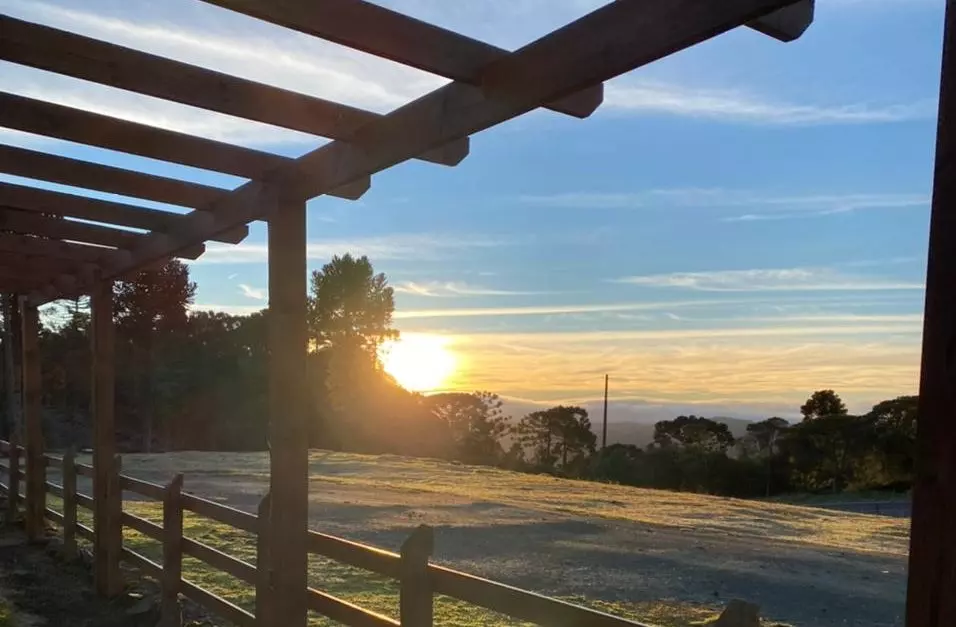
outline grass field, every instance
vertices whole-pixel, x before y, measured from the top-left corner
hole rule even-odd
[[[664,492],[528,475],[430,460],[315,452],[311,459],[311,528],[395,550],[414,527],[424,522],[436,528],[435,561],[468,572],[581,603],[651,624],[682,626],[708,618],[732,597],[759,603],[770,622],[805,627],[901,625],[908,521],[783,504]],[[187,490],[253,512],[268,483],[268,457],[264,454],[180,453],[124,457],[124,473],[163,484],[177,472],[185,473]],[[311,585],[390,616],[397,613],[397,588],[387,580],[315,557],[310,565]],[[186,517],[187,535],[254,563],[254,543],[247,534],[198,517]],[[237,580],[186,559],[187,577],[243,606],[250,606],[253,591]],[[464,627],[519,624],[449,599],[438,599],[436,623]],[[155,504],[127,501],[126,510],[158,521],[159,510]],[[130,531],[129,544],[158,559],[158,546]]]

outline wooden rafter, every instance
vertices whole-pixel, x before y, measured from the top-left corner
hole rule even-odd
[[[0,15],[0,59],[222,113],[333,139],[347,139],[355,130],[381,117],[376,113],[270,86],[49,27]],[[468,139],[462,138],[434,151],[422,154],[424,160],[450,166],[457,165],[468,153]]]
[[[717,4],[708,0],[675,0],[665,3],[614,2],[492,64],[482,72],[482,89],[462,82],[451,83],[359,130],[348,142],[332,142],[295,160],[293,166],[238,188],[212,208],[217,219],[210,221],[194,212],[187,217],[182,230],[161,239],[150,238],[132,252],[131,263],[116,269],[120,273],[173,253],[178,249],[238,224],[254,220],[276,209],[280,193],[287,197],[311,198],[406,160],[429,149],[469,135],[525,113],[545,102],[552,102],[669,55],[793,4],[793,0],[726,0]]]
[[[294,161],[286,157],[168,130],[0,91],[0,126],[40,135],[46,136],[251,179],[261,178],[270,172],[290,165]],[[352,200],[362,196],[370,188],[370,177],[357,180],[329,195]]]
[[[11,233],[0,233],[0,252],[14,253],[19,255],[43,257],[66,260],[81,266],[85,264],[101,264],[105,266],[119,265],[124,259],[129,257],[129,253],[117,251],[110,248],[67,242]]]
[[[0,230],[6,230],[18,233],[86,243],[129,250],[136,248],[144,235],[129,231],[54,217],[49,217],[9,208],[0,208]],[[204,245],[189,245],[182,251],[178,251],[176,256],[194,260],[204,252]]]
[[[361,0],[326,0],[319,2],[300,0],[203,0],[210,3],[371,54],[457,81],[478,85],[481,81],[481,71],[490,64],[507,56],[508,51]],[[555,111],[581,118],[587,117],[599,107],[603,99],[603,86],[596,85],[544,106]]]
[[[28,211],[82,219],[98,222],[165,233],[174,231],[183,215],[169,212],[110,201],[95,199],[85,196],[51,191],[32,187],[0,182],[0,205]],[[243,241],[248,234],[248,227],[244,225],[217,236],[214,240],[234,244]]]

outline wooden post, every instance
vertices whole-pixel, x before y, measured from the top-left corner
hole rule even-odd
[[[933,198],[930,227],[917,432],[917,474],[914,486],[906,618],[906,627],[950,627],[956,624],[956,507],[956,290],[956,125],[956,0],[947,0]]]
[[[76,498],[76,479],[75,456],[72,446],[63,457],[62,462],[63,507],[64,553],[67,559],[73,559],[77,557],[76,528],[77,507]]]
[[[433,627],[433,595],[428,576],[428,560],[432,554],[434,545],[433,530],[425,525],[420,525],[403,544],[401,548],[400,621],[402,627]]]
[[[300,200],[280,202],[269,215],[269,309],[268,313],[270,360],[269,367],[271,529],[268,538],[273,590],[271,610],[274,624],[286,627],[305,627],[307,618],[307,552],[306,547],[308,519],[308,382],[306,378],[307,341],[306,306],[305,203]]]
[[[26,455],[26,530],[29,541],[38,541],[43,537],[45,528],[44,515],[46,495],[45,484],[45,461],[43,455],[42,411],[41,402],[41,377],[38,342],[39,338],[39,321],[37,307],[21,298],[22,332],[23,396]]]
[[[103,596],[112,596],[120,592],[122,586],[118,570],[119,555],[112,555],[113,550],[118,550],[114,536],[121,536],[121,529],[112,529],[119,517],[115,513],[116,505],[112,499],[114,475],[118,475],[118,470],[113,469],[115,458],[114,408],[115,398],[113,302],[112,282],[100,281],[94,287],[91,297],[92,387],[93,444],[94,550],[94,576],[98,593]],[[121,494],[115,494],[121,510]]]
[[[4,386],[6,397],[6,404],[3,428],[0,437],[10,442],[16,430],[17,400],[15,393],[14,353],[13,309],[17,306],[16,296],[12,294],[2,294],[2,304],[4,324],[3,329],[3,356]]]
[[[8,524],[13,524],[17,521],[18,513],[20,474],[20,452],[18,442],[15,431],[9,442],[8,460],[9,466],[9,485],[6,519]]]
[[[9,341],[5,354],[6,366],[6,373],[5,382],[7,394],[7,411],[10,431],[8,441],[23,441],[22,426],[22,323],[20,313],[20,300],[15,294],[4,295],[4,301],[6,318],[5,323],[5,342]]]
[[[182,616],[178,597],[181,586],[182,564],[183,512],[181,498],[183,475],[178,473],[167,487],[163,504],[163,558],[161,615],[160,627],[182,627]]]
[[[272,599],[272,579],[269,552],[269,545],[268,541],[271,524],[270,518],[271,500],[271,495],[267,492],[260,502],[257,511],[257,556],[256,563],[257,571],[256,594],[256,603],[255,614],[257,627],[270,627],[275,624],[271,619],[270,610]]]

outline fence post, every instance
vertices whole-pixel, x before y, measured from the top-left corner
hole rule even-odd
[[[19,462],[20,456],[16,438],[12,436],[9,442],[8,458],[9,466],[9,486],[7,506],[7,524],[13,524],[16,522],[18,510],[20,474]]]
[[[433,595],[428,576],[428,559],[432,555],[434,542],[432,527],[420,525],[403,544],[400,551],[401,560],[400,599],[400,622],[403,627],[433,627]]]
[[[76,501],[76,479],[75,456],[72,446],[67,451],[62,460],[63,504],[63,527],[64,531],[63,544],[65,556],[69,559],[77,558],[76,527],[77,506]]]
[[[260,502],[257,511],[257,556],[256,563],[257,571],[255,615],[257,627],[271,627],[273,623],[271,619],[272,589],[272,582],[270,560],[269,534],[271,529],[270,519],[271,515],[271,493],[267,492]]]
[[[106,487],[106,509],[107,515],[105,535],[106,590],[107,596],[112,597],[121,594],[123,590],[123,582],[120,567],[122,548],[122,491],[120,477],[122,470],[122,460],[120,455],[115,455]]]
[[[182,564],[183,512],[181,498],[183,475],[178,473],[167,487],[163,503],[163,558],[161,616],[160,627],[181,627],[182,617],[178,597],[181,586]]]

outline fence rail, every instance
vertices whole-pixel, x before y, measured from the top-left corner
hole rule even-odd
[[[163,525],[119,509],[117,533],[126,527],[162,544],[163,556],[161,564],[119,543],[117,558],[159,582],[162,590],[161,627],[179,627],[182,621],[177,598],[181,595],[240,627],[272,627],[267,621],[269,604],[268,551],[265,535],[269,496],[264,497],[256,515],[226,506],[182,491],[182,474],[165,486],[120,474],[118,462],[112,481],[120,501],[124,490],[163,503]],[[433,542],[431,529],[422,525],[407,539],[398,553],[309,530],[306,551],[325,558],[398,581],[400,621],[312,588],[305,590],[309,610],[351,627],[429,627],[433,625],[434,595],[443,595],[524,621],[557,627],[646,627],[641,624],[430,563]],[[59,466],[62,471],[62,485],[43,480],[45,492],[63,499],[63,513],[43,505],[44,518],[62,527],[67,555],[76,553],[76,537],[94,542],[94,552],[102,550],[94,529],[77,522],[77,507],[93,510],[97,504],[93,497],[77,491],[76,476],[93,476],[93,466],[76,462],[72,451],[63,456],[44,454],[41,469]],[[183,514],[185,510],[257,536],[257,566],[183,535]],[[182,555],[189,556],[256,587],[256,615],[249,612],[182,577]],[[14,505],[24,499],[17,486],[27,473],[19,466],[24,448],[0,440],[0,452],[7,455],[8,463],[0,465],[0,471],[9,478],[0,488]],[[8,509],[8,517],[16,512]]]

